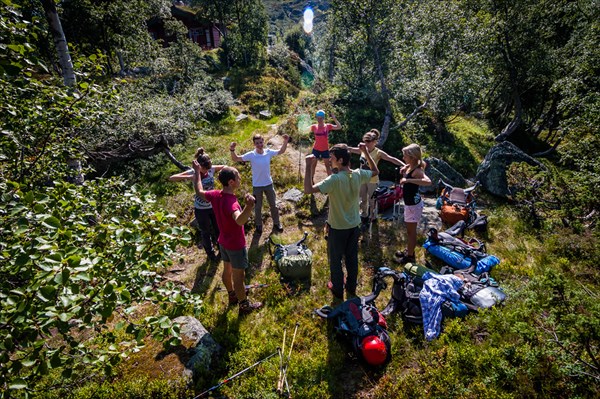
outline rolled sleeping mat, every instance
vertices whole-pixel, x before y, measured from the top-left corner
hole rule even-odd
[[[429,272],[433,274],[439,274],[438,272],[432,269],[426,267],[422,265],[410,263],[408,263],[404,265],[404,271],[408,274],[414,277],[417,277],[422,278],[423,275],[427,272]]]

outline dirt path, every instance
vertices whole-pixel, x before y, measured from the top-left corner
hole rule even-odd
[[[302,146],[298,147],[296,143],[290,143],[287,148],[286,153],[283,155],[288,158],[291,164],[294,168],[298,169],[298,165],[300,165],[299,169],[303,179],[305,168],[305,156],[313,149],[309,146]],[[283,138],[277,132],[278,125],[272,125],[268,135],[269,139],[267,144],[272,144],[274,148],[280,148],[283,143]],[[327,177],[326,169],[323,162],[319,162],[316,169],[314,179],[315,182],[319,182]]]

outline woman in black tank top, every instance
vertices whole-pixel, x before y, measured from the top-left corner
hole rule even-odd
[[[431,185],[431,180],[424,173],[425,164],[422,160],[421,149],[417,144],[412,144],[402,149],[403,154],[403,158],[406,164],[401,170],[402,178],[399,183],[403,185],[404,215],[404,219],[407,230],[407,248],[403,251],[396,252],[397,262],[402,263],[415,262],[415,251],[417,239],[417,226],[422,214],[423,206],[423,202],[419,192],[419,186],[426,186]]]
[[[416,205],[421,202],[421,198],[419,192],[419,186],[414,183],[410,183],[406,182],[403,186],[403,199],[405,205]],[[416,169],[414,169],[403,175],[404,179],[408,180],[413,179],[413,174]],[[417,169],[421,168],[419,166]]]

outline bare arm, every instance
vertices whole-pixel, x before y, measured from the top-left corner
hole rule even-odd
[[[241,212],[238,210],[233,213],[232,216],[237,225],[242,226],[248,221],[253,211],[255,202],[255,198],[251,194],[247,193],[245,196],[245,206]]]
[[[223,169],[223,168],[227,166],[225,165],[213,165],[212,167],[214,170],[214,172],[218,172]]]
[[[312,184],[312,178],[311,173],[313,165],[316,164],[317,160],[314,155],[310,154],[306,156],[305,162],[306,164],[305,168],[304,189],[304,193],[307,194],[318,193],[320,191],[317,186]]]
[[[233,142],[230,145],[230,151],[231,159],[235,162],[243,162],[243,161],[242,157],[238,156],[235,152],[235,150],[237,143]]]
[[[194,177],[193,175],[194,190],[195,190],[197,196],[204,200],[206,200],[205,192],[202,185],[201,178],[200,164],[195,160],[193,162]]]
[[[347,147],[348,151],[353,154],[360,154],[361,152],[359,148],[357,147]]]
[[[283,135],[282,135],[284,142],[283,140],[283,144],[279,150],[277,155],[281,155],[281,154],[285,153],[286,149],[287,149],[287,145],[289,141],[289,135],[285,134]]]
[[[373,177],[378,175],[379,173],[379,169],[370,155],[365,143],[360,143],[359,146],[360,149],[363,154],[363,155],[367,161]]]
[[[335,125],[332,125],[332,130],[338,130],[342,129],[342,125],[339,122],[335,116],[335,115],[332,114],[331,117],[335,123]]]
[[[381,159],[392,163],[399,166],[405,166],[405,163],[399,159],[395,157],[391,156],[385,152],[380,150],[379,154],[380,154]]]
[[[168,178],[169,181],[176,182],[188,180],[193,180],[193,174],[191,174],[189,170],[176,174],[173,175]]]

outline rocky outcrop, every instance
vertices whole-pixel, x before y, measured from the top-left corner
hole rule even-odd
[[[519,162],[526,162],[531,165],[545,168],[543,164],[528,155],[522,151],[516,146],[510,142],[504,141],[490,149],[484,160],[478,168],[476,178],[487,191],[494,195],[506,198],[510,196],[511,192],[507,180],[506,171],[512,163]]]
[[[463,176],[443,160],[434,157],[430,157],[425,159],[427,166],[425,170],[426,175],[432,180],[432,186],[421,186],[419,190],[423,193],[435,194],[438,190],[438,183],[440,179],[444,180],[447,183],[455,187],[465,187],[468,183]]]
[[[174,322],[180,324],[181,328],[180,333],[187,338],[194,342],[189,351],[193,354],[185,366],[184,376],[188,378],[192,378],[194,373],[200,370],[209,370],[212,363],[217,357],[222,350],[221,346],[216,342],[200,321],[193,317],[189,316],[183,316],[175,318]]]

